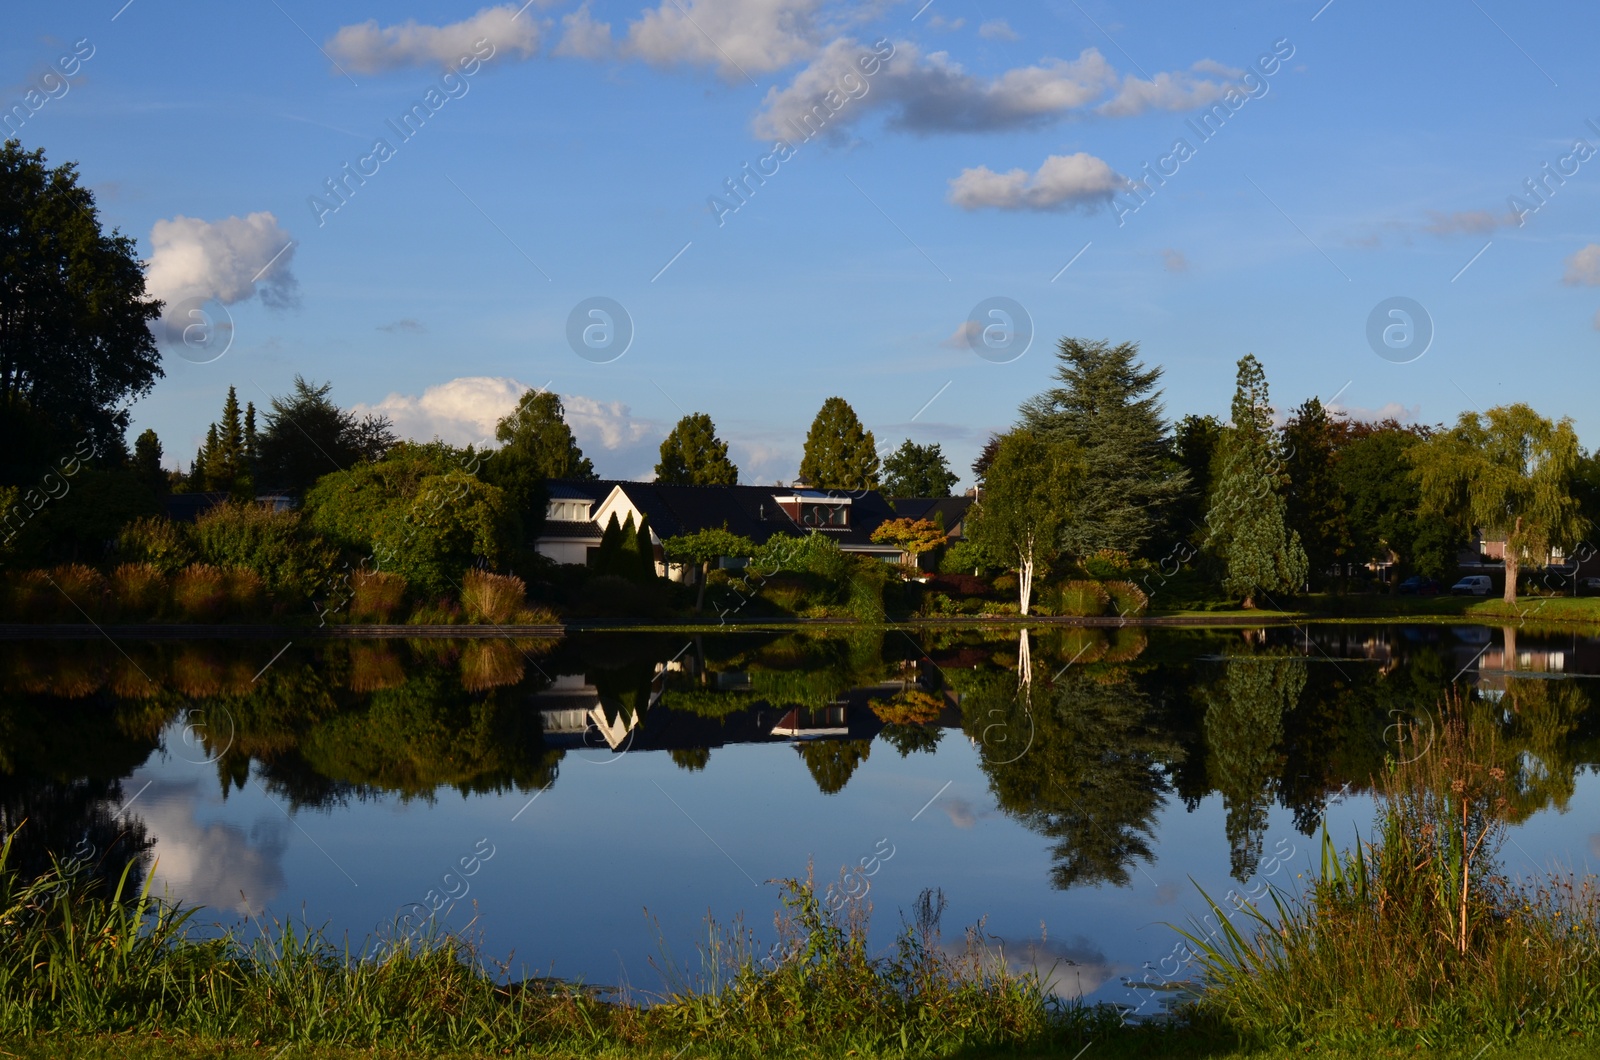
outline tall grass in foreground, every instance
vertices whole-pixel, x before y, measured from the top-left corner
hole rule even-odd
[[[943,901],[927,896],[888,956],[874,957],[867,947],[867,910],[855,905],[841,917],[816,895],[810,880],[784,880],[778,944],[761,957],[748,933],[712,930],[704,955],[712,978],[692,990],[674,973],[666,996],[654,1005],[602,1000],[599,991],[552,979],[509,979],[507,968],[488,966],[470,941],[458,935],[395,931],[355,947],[293,924],[265,928],[251,942],[229,933],[207,940],[190,933],[194,915],[151,896],[148,881],[137,894],[127,893],[128,872],[113,889],[95,885],[82,865],[66,862],[28,882],[9,866],[10,839],[0,849],[0,1040],[47,1034],[69,1038],[121,1032],[244,1042],[551,1052],[586,1055],[652,1051],[670,1055],[785,1055],[845,1052],[942,1055],[969,1046],[1069,1047],[1074,1051],[1116,1022],[1112,1013],[1049,1003],[1036,976],[1012,974],[969,933],[967,952],[952,957],[939,944],[937,922]]]
[[[1502,875],[1495,858],[1516,763],[1500,751],[1492,725],[1469,725],[1461,702],[1451,701],[1432,734],[1412,732],[1422,756],[1393,766],[1378,788],[1380,804],[1375,840],[1341,853],[1323,829],[1321,874],[1303,895],[1272,890],[1273,917],[1246,902],[1244,933],[1207,897],[1222,933],[1208,940],[1184,933],[1197,948],[1209,987],[1193,1011],[1196,1021],[1222,1023],[1245,1038],[1285,1044],[1302,1040],[1426,1042],[1490,1035],[1593,1033],[1600,1030],[1600,894],[1594,877],[1549,876],[1541,880],[1514,882]]]

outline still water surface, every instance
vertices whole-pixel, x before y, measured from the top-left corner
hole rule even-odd
[[[1427,740],[1432,709],[1453,689],[1480,725],[1494,726],[1519,784],[1503,863],[1515,875],[1600,861],[1599,638],[1476,627],[1346,625],[1262,631],[947,631],[685,635],[587,634],[551,642],[338,642],[284,647],[274,642],[122,644],[0,643],[0,824],[23,827],[17,853],[25,869],[77,851],[114,875],[130,860],[162,891],[248,932],[273,919],[304,921],[359,940],[408,913],[437,906],[443,925],[478,933],[487,952],[525,971],[629,988],[637,997],[662,989],[662,948],[692,972],[707,915],[726,923],[740,913],[767,943],[778,891],[768,881],[807,873],[874,907],[874,941],[887,944],[924,887],[945,891],[947,941],[975,921],[1012,962],[1048,971],[1058,992],[1152,1009],[1160,1004],[1129,980],[1182,981],[1172,928],[1205,911],[1196,884],[1218,898],[1310,874],[1323,821],[1343,844],[1371,829],[1370,778]]]

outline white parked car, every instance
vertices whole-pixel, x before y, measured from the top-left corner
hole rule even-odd
[[[1463,595],[1485,596],[1492,591],[1492,583],[1490,577],[1483,575],[1470,575],[1462,578],[1453,585],[1450,590],[1452,594]]]

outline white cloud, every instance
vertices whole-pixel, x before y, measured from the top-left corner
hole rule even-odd
[[[493,44],[495,59],[518,53],[524,60],[536,54],[540,43],[540,26],[537,19],[526,15],[518,17],[518,5],[510,3],[481,9],[471,17],[455,23],[438,26],[421,24],[413,20],[381,28],[376,19],[340,28],[326,44],[327,51],[340,65],[359,73],[370,74],[405,68],[433,66],[450,67],[471,56],[481,40]]]
[[[520,397],[530,387],[513,379],[500,377],[462,377],[428,388],[418,397],[393,393],[374,405],[356,404],[352,410],[358,415],[373,413],[388,416],[399,436],[421,441],[437,438],[456,445],[493,443],[495,424],[514,409]]]
[[[640,19],[629,24],[627,52],[661,67],[682,64],[716,69],[730,80],[752,74],[772,71],[813,55],[817,48],[815,17],[821,0],[674,0],[663,0],[657,9],[645,11]]]
[[[1207,60],[1203,60],[1191,68],[1192,72],[1159,72],[1147,81],[1131,75],[1125,76],[1115,96],[1098,107],[1097,112],[1106,117],[1132,117],[1152,110],[1179,111],[1193,109],[1211,104],[1222,98],[1230,89],[1232,80],[1240,77],[1243,73]],[[1222,75],[1230,80],[1216,81],[1196,77],[1193,72],[1208,72]]]
[[[494,429],[499,420],[509,414],[530,386],[508,377],[460,377],[425,389],[420,396],[392,393],[376,404],[355,404],[351,410],[358,415],[374,413],[388,417],[400,437],[423,441],[437,438],[455,445],[494,445]],[[634,416],[626,403],[602,402],[584,396],[562,394],[565,418],[582,450],[600,466],[599,453],[610,454],[602,475],[643,475],[653,464],[666,429],[655,421]]]
[[[1000,174],[982,166],[965,170],[950,182],[949,202],[964,209],[1054,210],[1078,207],[1090,209],[1109,201],[1128,182],[1104,161],[1085,152],[1065,156],[1049,156],[1032,175],[1020,167]]]
[[[653,421],[634,417],[627,405],[620,402],[603,402],[577,395],[563,397],[566,419],[579,443],[586,451],[598,448],[615,451],[632,447],[647,439],[664,437],[666,432]]]
[[[298,286],[290,268],[294,252],[291,238],[269,211],[211,222],[184,216],[154,222],[150,238],[152,252],[146,276],[148,292],[172,305],[189,298],[215,299],[224,304],[239,303],[259,293],[264,304],[277,309],[294,304]]]
[[[933,31],[952,32],[959,30],[964,27],[966,22],[964,18],[947,19],[940,15],[934,15],[928,22],[928,28]]]
[[[1420,404],[1410,408],[1398,402],[1391,401],[1375,409],[1347,405],[1337,402],[1331,402],[1326,406],[1329,413],[1337,413],[1353,421],[1376,423],[1391,419],[1403,424],[1416,421],[1420,415],[1421,409]]]
[[[140,815],[155,841],[153,853],[158,860],[152,873],[154,892],[166,891],[187,905],[256,913],[278,896],[286,884],[282,863],[288,845],[287,826],[280,817],[263,817],[247,831],[238,825],[217,821],[202,822],[197,818],[201,800],[197,784],[156,780],[151,786],[151,794],[142,801]]]
[[[1600,285],[1600,244],[1590,243],[1567,259],[1564,280],[1568,284],[1593,286]]]
[[[1074,60],[1048,59],[986,79],[968,73],[945,52],[924,53],[911,42],[895,42],[894,53],[872,77],[860,78],[857,63],[873,50],[856,39],[843,37],[831,42],[783,88],[770,88],[751,127],[761,139],[807,138],[801,121],[821,108],[835,131],[862,118],[871,110],[888,110],[888,127],[920,134],[951,132],[992,132],[1048,124],[1076,114],[1085,114],[1118,85],[1118,75],[1097,49],[1087,48]],[[1201,105],[1223,89],[1184,75],[1159,74],[1147,90],[1130,80],[1103,113],[1119,117],[1149,106]],[[828,92],[847,97],[854,82],[864,80],[865,86],[839,108],[826,106]]]
[[[986,79],[969,74],[945,52],[924,53],[912,42],[895,42],[893,54],[844,107],[827,107],[828,92],[849,96],[847,75],[858,81],[857,60],[873,50],[855,39],[841,36],[824,48],[782,88],[770,88],[752,125],[760,139],[808,137],[800,122],[821,107],[836,131],[873,110],[888,110],[888,127],[921,134],[948,132],[992,132],[1047,124],[1073,116],[1129,117],[1154,109],[1174,111],[1207,106],[1226,95],[1239,71],[1204,59],[1186,71],[1157,73],[1147,81],[1133,76],[1120,77],[1096,48],[1085,49],[1073,60],[1051,58]],[[1200,74],[1211,74],[1225,79],[1215,81]]]
[[[978,29],[980,37],[992,40],[1016,41],[1021,38],[1004,19],[984,21]]]
[[[1184,272],[1188,270],[1189,264],[1184,253],[1171,247],[1161,250],[1165,269],[1170,272]]]
[[[591,59],[599,59],[609,56],[614,50],[610,22],[595,22],[590,13],[588,0],[584,1],[578,8],[562,17],[563,37],[553,50],[554,55]]]

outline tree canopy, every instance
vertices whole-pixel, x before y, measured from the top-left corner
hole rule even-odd
[[[1582,455],[1570,417],[1554,423],[1523,403],[1494,407],[1485,414],[1463,412],[1456,426],[1412,447],[1408,452],[1419,486],[1423,514],[1463,520],[1491,535],[1505,539],[1505,601],[1515,603],[1520,563],[1539,560],[1550,547],[1572,547],[1587,529],[1572,483]]]
[[[1029,614],[1034,576],[1046,573],[1060,551],[1061,526],[1075,515],[1073,504],[1083,481],[1084,466],[1081,454],[1071,439],[1055,438],[1020,429],[1003,436],[985,476],[985,486],[975,507],[976,519],[969,518],[968,535],[1003,566],[1018,571],[1020,614]]]
[[[1138,362],[1138,344],[1063,338],[1058,345],[1057,385],[1022,404],[1020,426],[1029,431],[1072,442],[1083,456],[1084,472],[1073,518],[1060,526],[1063,548],[1081,557],[1105,549],[1138,554],[1160,526],[1165,509],[1188,490],[1188,476],[1171,461],[1171,447],[1157,387],[1163,369]]]
[[[164,373],[150,324],[161,316],[162,303],[146,294],[144,271],[134,240],[115,230],[103,233],[92,192],[79,184],[75,164],[48,167],[42,150],[27,152],[13,139],[0,146],[0,482],[20,482],[86,434],[101,457],[124,452],[123,434],[129,421],[126,404],[147,393]]]
[[[958,478],[951,470],[938,442],[920,446],[907,438],[882,464],[883,477],[882,490],[887,496],[901,498],[926,497],[948,497]]]
[[[329,397],[332,383],[314,384],[296,374],[290,395],[272,398],[270,410],[265,414],[265,427],[256,441],[256,458],[260,488],[304,492],[322,476],[381,458],[396,442],[389,420],[375,413],[360,417],[339,407]]]
[[[738,480],[738,468],[729,460],[727,443],[716,436],[714,422],[706,413],[695,413],[682,417],[661,444],[659,461],[655,468],[656,482],[671,485],[736,485]]]
[[[820,489],[863,490],[876,488],[880,463],[872,432],[866,430],[852,407],[842,397],[829,397],[814,419],[807,436],[799,472],[802,480]]]
[[[1284,427],[1287,526],[1298,535],[1307,557],[1310,576],[1315,583],[1326,578],[1330,569],[1344,560],[1349,544],[1344,500],[1336,473],[1339,443],[1347,424],[1329,416],[1318,398],[1312,397],[1295,410]]]
[[[592,462],[582,453],[566,420],[560,396],[543,390],[531,390],[523,394],[515,409],[497,423],[495,435],[500,447],[485,454],[480,476],[504,491],[509,507],[520,515],[526,534],[535,535],[543,524],[546,507],[545,482],[550,479],[596,480]]]

